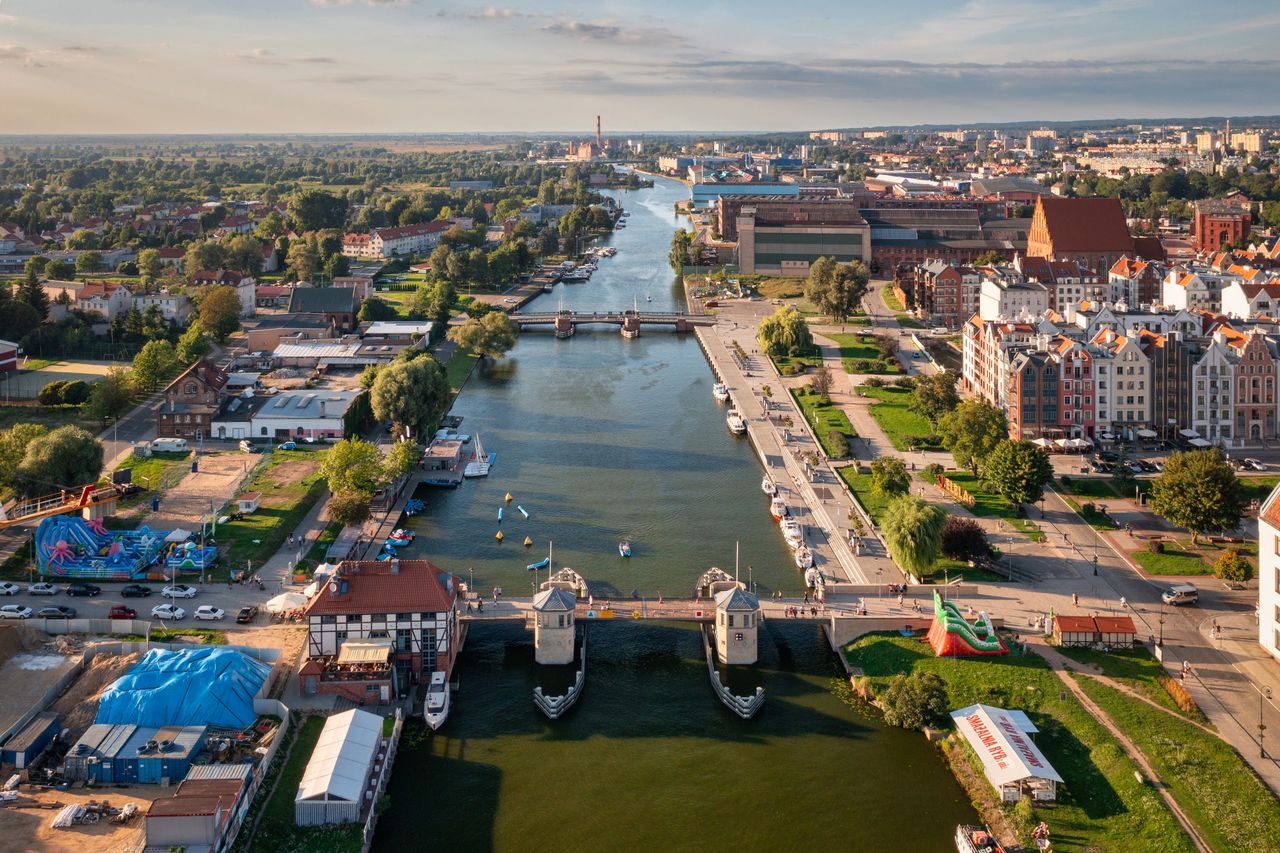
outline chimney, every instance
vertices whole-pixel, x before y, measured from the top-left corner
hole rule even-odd
[[[400,562],[398,558],[393,558],[389,561],[390,571],[390,575],[398,575],[400,567]]]
[[[601,148],[602,139],[601,134],[601,118],[598,114],[596,117],[596,148]]]

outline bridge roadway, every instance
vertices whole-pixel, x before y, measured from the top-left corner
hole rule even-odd
[[[699,326],[713,326],[717,321],[716,317],[704,315],[694,315],[681,312],[653,312],[628,310],[590,313],[564,310],[565,311],[530,313],[514,312],[509,315],[511,322],[521,328],[533,325],[555,325],[566,318],[571,325],[600,324],[622,325],[629,320],[643,326],[669,325],[684,330]]]
[[[826,602],[805,601],[801,598],[763,599],[759,602],[764,619],[801,619],[812,622],[828,623],[832,617],[855,617],[862,606],[868,618],[901,618],[905,619],[932,618],[932,603],[922,595],[915,599],[921,603],[921,611],[914,611],[909,600],[899,606],[894,596],[874,597],[841,594],[827,596]],[[579,621],[671,621],[710,622],[714,614],[714,603],[711,599],[665,598],[660,601],[655,598],[579,601],[575,612]],[[482,612],[464,606],[459,616],[463,621],[476,622],[526,621],[532,614],[532,600],[528,598],[509,599],[500,597],[496,604],[490,598],[484,601]],[[798,608],[795,616],[788,615],[789,608]]]

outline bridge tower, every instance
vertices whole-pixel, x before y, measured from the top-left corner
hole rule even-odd
[[[575,631],[574,620],[576,600],[573,594],[561,587],[551,587],[541,591],[533,598],[535,659],[538,664],[567,664],[573,662],[575,651]]]
[[[715,595],[715,632],[717,658],[723,665],[746,665],[756,663],[758,656],[757,639],[761,611],[758,598],[736,585]]]
[[[641,327],[638,310],[625,310],[622,315],[621,335],[625,338],[630,339],[639,338],[641,331]]]
[[[576,328],[573,322],[573,311],[566,309],[561,309],[557,313],[554,325],[556,339],[564,339],[570,337],[574,334]]]

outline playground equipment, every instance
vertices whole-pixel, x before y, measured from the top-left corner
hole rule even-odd
[[[36,566],[40,575],[80,579],[130,579],[144,575],[149,567],[163,558],[167,570],[202,569],[212,564],[216,558],[216,548],[187,542],[169,543],[165,541],[169,531],[153,530],[145,526],[132,530],[109,530],[98,520],[87,521],[76,516],[54,515],[41,520],[35,535]]]
[[[985,611],[980,611],[977,618],[971,626],[955,605],[942,599],[938,592],[934,590],[934,619],[928,633],[928,640],[937,656],[962,656],[1007,654],[1008,650],[997,634],[989,617]]]
[[[12,526],[88,508],[114,503],[120,497],[124,495],[125,487],[113,485],[85,485],[77,495],[73,490],[64,490],[57,494],[20,501],[8,509],[0,505],[0,529],[4,529]]]

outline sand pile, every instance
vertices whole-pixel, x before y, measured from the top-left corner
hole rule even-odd
[[[97,655],[89,666],[50,707],[63,717],[63,730],[68,731],[71,742],[78,739],[88,727],[95,722],[100,696],[104,689],[124,674],[141,659],[140,652],[127,655]]]

